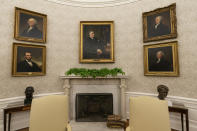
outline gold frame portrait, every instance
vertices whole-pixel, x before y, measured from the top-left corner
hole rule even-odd
[[[114,58],[114,22],[112,21],[81,21],[80,24],[80,48],[79,59],[80,63],[113,63],[115,61]],[[92,26],[97,25],[109,25],[110,27],[110,58],[108,59],[101,58],[99,59],[84,59],[83,54],[84,42],[83,44],[84,38],[84,25],[88,25]]]
[[[163,8],[159,8],[155,10],[148,12],[143,13],[142,17],[143,21],[143,41],[146,42],[155,41],[167,39],[176,38],[177,36],[177,27],[176,12],[176,5],[175,3]],[[155,36],[149,38],[148,35],[148,24],[147,17],[150,16],[158,14],[164,12],[165,12],[168,11],[170,12],[170,26],[171,28],[170,33],[165,35]]]
[[[12,76],[42,76],[46,74],[46,46],[38,45],[29,44],[19,43],[13,43],[13,51],[12,66]],[[17,61],[18,55],[17,57],[18,51],[18,47],[23,47],[34,48],[38,48],[42,49],[42,72],[17,72]]]
[[[16,7],[15,8],[15,21],[14,34],[14,38],[17,40],[26,41],[35,42],[44,43],[46,42],[47,30],[47,15],[32,11],[31,11],[24,9]],[[29,37],[21,36],[20,33],[20,25],[19,27],[20,21],[20,14],[23,13],[25,14],[34,16],[39,17],[43,19],[42,28],[42,37],[41,39],[37,38]]]
[[[172,41],[174,42],[169,42],[156,44],[152,45],[144,45],[144,75],[147,76],[179,76],[179,70],[178,55],[178,42],[176,41]],[[152,49],[155,48],[160,48],[163,47],[172,47],[172,59],[173,71],[149,71],[149,52],[148,50],[152,48]]]

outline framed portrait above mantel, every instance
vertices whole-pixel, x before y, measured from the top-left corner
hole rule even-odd
[[[82,63],[110,63],[114,62],[114,22],[112,21],[81,21],[80,24],[80,56],[79,56],[81,64]]]
[[[46,47],[41,45],[35,45],[20,43],[13,43],[13,50],[12,67],[12,75],[15,76],[41,76],[46,74]]]
[[[173,42],[162,43],[151,45],[144,45],[144,75],[151,76],[179,76],[179,69],[178,56],[177,41],[173,41]]]
[[[27,41],[34,42],[44,43],[46,42],[47,26],[47,15],[31,11],[24,9],[20,9],[22,8],[15,7],[15,25],[14,38],[17,40]]]
[[[177,36],[177,29],[176,12],[176,4],[173,4],[167,7],[157,9],[153,11],[143,13],[143,41],[146,42],[161,40],[173,38],[176,38]]]

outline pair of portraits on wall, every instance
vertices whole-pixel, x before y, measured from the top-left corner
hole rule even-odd
[[[148,76],[178,76],[179,74],[178,53],[178,42],[176,41],[172,41],[170,42],[160,43],[149,45],[144,45],[144,74]],[[173,4],[167,7],[157,9],[153,11],[143,13],[143,40],[146,44],[146,42],[156,41],[175,38],[177,37],[176,8],[176,4]]]
[[[47,16],[44,14],[39,13],[16,7],[15,10],[15,19],[14,38],[17,40],[40,43],[39,45],[37,44],[14,43],[13,44],[13,54],[12,75],[15,76],[36,76],[45,75],[46,73],[46,46],[42,45],[41,44],[46,42],[46,38],[47,20]]]

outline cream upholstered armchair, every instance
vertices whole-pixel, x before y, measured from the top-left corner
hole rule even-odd
[[[69,124],[68,123],[68,100],[67,96],[61,95],[54,95],[50,96],[47,96],[35,99],[33,99],[31,107],[30,116],[30,126],[29,130],[32,131],[71,131],[71,128]]]
[[[145,96],[141,96],[139,97],[131,97],[130,100],[130,116],[129,127],[125,130],[128,131],[171,131],[170,126],[169,113],[168,109],[168,105],[166,101],[151,97]]]

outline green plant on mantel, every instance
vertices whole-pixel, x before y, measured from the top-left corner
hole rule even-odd
[[[67,75],[71,75],[73,74],[77,76],[86,77],[94,77],[92,78],[101,77],[105,77],[109,75],[112,76],[118,76],[116,75],[120,74],[124,75],[126,73],[124,72],[123,72],[121,68],[116,68],[110,69],[106,68],[98,69],[94,69],[78,68],[72,68],[68,70],[65,74]]]

